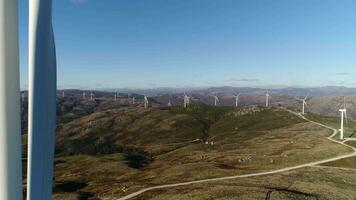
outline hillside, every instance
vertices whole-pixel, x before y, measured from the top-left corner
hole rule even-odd
[[[347,148],[335,144],[324,138],[331,131],[304,121],[288,112],[275,108],[267,109],[253,106],[236,109],[232,107],[214,107],[202,105],[192,105],[186,111],[182,107],[160,108],[151,108],[147,110],[140,108],[121,108],[95,112],[61,125],[58,130],[55,167],[56,183],[54,199],[94,199],[116,197],[135,191],[146,186],[207,178],[249,173],[269,170],[308,162],[348,152]]]

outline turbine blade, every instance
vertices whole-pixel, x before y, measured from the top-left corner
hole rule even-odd
[[[0,199],[18,199],[22,199],[22,183],[21,142],[21,118],[20,114],[21,112],[20,99],[19,60],[18,37],[18,1],[12,0],[0,0],[0,72],[0,78],[1,82],[0,93],[0,136],[1,140],[0,153],[0,172],[1,176],[0,183],[1,187],[0,192]]]
[[[27,188],[27,200],[44,200],[53,198],[52,197],[53,168],[56,120],[56,56],[52,23],[52,0],[29,0],[29,85],[30,99],[29,104],[30,108],[29,117],[29,144]]]

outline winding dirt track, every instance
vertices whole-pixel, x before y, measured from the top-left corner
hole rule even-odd
[[[145,188],[138,191],[122,197],[116,200],[126,200],[137,196],[145,192],[157,189],[171,188],[173,187],[182,186],[201,183],[226,180],[251,177],[268,175],[285,172],[302,168],[309,167],[325,163],[342,159],[351,157],[356,156],[356,148],[355,148],[340,141],[338,141],[332,138],[338,133],[337,129],[328,126],[317,122],[312,121],[297,113],[293,111],[287,110],[292,113],[305,120],[328,129],[332,130],[333,132],[327,139],[344,146],[351,148],[354,152],[326,159],[317,161],[290,167],[274,170],[263,172],[240,175],[223,177],[217,178],[212,178],[193,181],[170,184],[161,185]]]

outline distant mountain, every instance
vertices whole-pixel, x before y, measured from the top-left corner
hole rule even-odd
[[[168,102],[174,105],[182,105],[184,92],[189,96],[192,104],[200,104],[213,105],[215,94],[219,97],[219,106],[235,106],[235,95],[240,92],[239,105],[246,106],[254,105],[265,106],[265,94],[266,90],[261,88],[237,87],[212,87],[210,88],[197,88],[193,89],[161,88],[142,90],[131,90],[127,89],[123,91],[118,89],[114,91],[119,92],[118,101],[114,103],[114,98],[115,92],[111,91],[93,91],[95,100],[91,102],[89,96],[91,91],[86,91],[87,98],[83,99],[83,90],[65,90],[65,99],[62,98],[62,90],[58,90],[58,112],[70,113],[63,119],[59,118],[59,121],[67,121],[86,114],[96,111],[130,106],[132,100],[127,97],[135,97],[136,101],[136,106],[142,107],[143,94],[149,95],[150,106],[157,107],[167,106]],[[300,88],[291,88],[269,89],[271,106],[280,106],[292,108],[299,110],[301,109],[301,103],[299,99],[304,98],[305,95],[309,95],[306,111],[329,116],[339,116],[338,109],[342,106],[343,100],[343,96],[346,96],[346,105],[349,117],[356,120],[356,92],[356,88],[330,86],[328,87]],[[23,102],[23,129],[26,130],[27,104],[27,91],[22,91],[25,95],[25,102]]]
[[[143,94],[151,96],[155,96],[159,95],[168,94],[183,93],[183,92],[203,94],[222,93],[265,93],[267,88],[270,93],[289,95],[305,96],[305,95],[309,94],[309,96],[318,96],[337,95],[335,94],[342,95],[349,95],[356,94],[356,88],[352,88],[339,86],[312,87],[297,87],[275,88],[269,88],[247,87],[237,87],[223,86],[221,87],[195,88],[171,88],[167,87],[146,89],[131,89],[127,88],[115,89],[109,89],[106,91],[119,91],[129,93],[134,93]]]

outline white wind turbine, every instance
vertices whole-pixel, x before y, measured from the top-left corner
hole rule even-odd
[[[53,168],[55,140],[56,120],[56,56],[53,31],[52,26],[52,0],[30,0],[29,3],[29,118],[28,164],[27,187],[27,200],[48,200],[52,198]]]
[[[347,112],[346,108],[345,97],[344,98],[344,105],[342,109],[339,109],[339,111],[341,114],[341,119],[340,134],[340,139],[343,140],[344,138],[344,116],[347,124]]]
[[[132,103],[134,106],[135,102],[135,97],[132,97]]]
[[[115,103],[117,100],[117,95],[118,97],[117,92],[115,92],[114,97],[114,99]]]
[[[308,95],[304,97],[306,98],[301,99],[297,99],[301,101],[302,101],[302,113],[304,116],[305,112],[305,108],[307,105],[307,101],[306,101],[308,97],[308,96]]]
[[[217,95],[215,95],[214,98],[214,106],[217,106],[217,104],[219,101],[219,99]]]
[[[0,200],[22,200],[22,173],[21,150],[21,121],[20,90],[19,71],[18,26],[18,0],[0,0],[0,178]]]
[[[186,108],[187,108],[188,104],[189,106],[190,100],[189,96],[186,95],[186,93],[184,93],[183,102],[183,107]]]
[[[147,109],[148,108],[148,104],[149,104],[147,96],[144,96],[144,108]]]
[[[268,90],[266,90],[266,95],[265,93],[266,98],[266,102],[265,106],[268,107],[269,105],[269,101],[270,93],[269,95]]]
[[[238,107],[239,99],[240,94],[238,94],[234,96],[235,98],[235,107]]]

